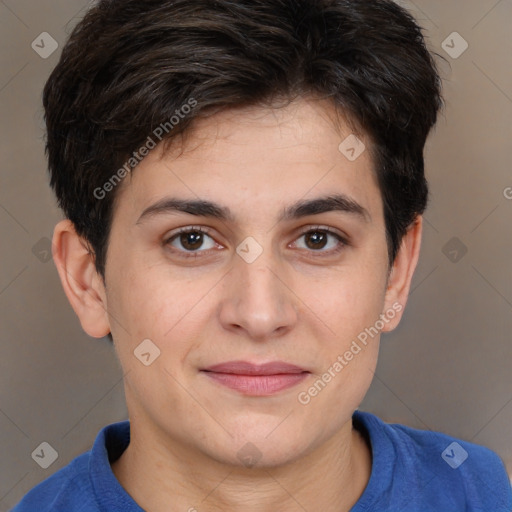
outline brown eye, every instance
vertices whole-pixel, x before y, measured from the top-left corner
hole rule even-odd
[[[187,253],[196,253],[205,252],[215,247],[215,243],[210,235],[204,230],[200,228],[184,228],[173,235],[166,240],[165,245],[171,246],[176,252],[185,253],[184,255],[187,256]],[[210,242],[206,243],[209,238]]]
[[[195,232],[196,231],[192,232],[182,233],[179,236],[179,240],[182,246],[187,250],[196,250],[200,248],[203,243],[203,233]]]
[[[318,231],[313,231],[305,234],[306,245],[310,248],[315,250],[322,249],[326,246],[328,240],[328,236],[326,233]]]
[[[332,255],[342,250],[348,243],[345,238],[330,229],[320,227],[304,231],[299,237],[299,241],[302,237],[304,240],[304,245],[296,244],[299,248],[307,250],[313,253],[319,253],[314,256]]]

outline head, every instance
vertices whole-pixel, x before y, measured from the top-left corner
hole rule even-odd
[[[311,449],[346,423],[368,389],[377,358],[380,331],[392,330],[401,318],[420,248],[421,220],[428,194],[423,155],[425,142],[441,107],[440,80],[418,25],[406,11],[390,0],[256,0],[101,1],[94,5],[72,33],[43,91],[51,184],[67,219],[55,229],[54,256],[64,288],[86,332],[95,337],[112,336],[124,371],[129,410],[154,428],[219,459],[236,461],[236,451],[248,438],[255,440],[275,463],[286,460],[293,451]],[[209,365],[239,359],[263,362],[279,359],[297,364],[310,373],[302,385],[265,398],[246,397],[210,381],[203,371]],[[133,353],[146,338],[161,354],[146,367]],[[297,408],[297,413],[270,438],[264,437],[276,423],[284,402]],[[331,378],[321,393],[307,390],[330,368]],[[340,371],[331,366],[348,350],[353,354]],[[193,226],[208,233],[177,233],[181,228]],[[218,409],[215,420],[204,411]],[[193,425],[201,425],[196,435],[190,433]]]

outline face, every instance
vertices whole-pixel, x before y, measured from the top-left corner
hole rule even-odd
[[[352,162],[338,147],[351,132],[346,123],[335,129],[330,104],[303,99],[279,110],[255,108],[225,112],[199,121],[182,146],[164,153],[160,146],[152,150],[119,187],[107,254],[105,300],[109,325],[125,376],[126,399],[133,426],[156,436],[170,447],[184,446],[222,462],[240,465],[245,449],[259,464],[278,465],[310,452],[346,428],[370,385],[377,359],[380,331],[393,329],[400,317],[388,279],[388,260],[382,201],[368,149]],[[278,361],[299,369],[267,368],[269,375],[249,375],[238,367],[238,375],[204,370],[218,364],[242,360],[255,365]],[[187,208],[176,209],[176,201],[211,201],[218,208]]]

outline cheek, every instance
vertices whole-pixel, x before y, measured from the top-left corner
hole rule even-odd
[[[304,404],[321,417],[326,428],[334,430],[347,420],[350,412],[358,407],[363,399],[371,383],[377,362],[380,336],[374,330],[384,304],[385,278],[374,268],[355,273],[353,268],[343,278],[339,277],[335,282],[331,281],[317,297],[318,301],[314,311],[322,321],[315,324],[321,325],[322,332],[317,334],[319,340],[317,353],[319,364],[319,373],[307,387],[300,388],[303,394],[297,397],[300,404]]]
[[[192,279],[181,272],[158,265],[149,266],[142,263],[138,265],[127,266],[113,278],[116,284],[111,291],[109,299],[109,310],[124,328],[117,328],[119,339],[123,340],[121,350],[129,359],[136,346],[146,339],[152,340],[162,352],[163,359],[169,360],[167,350],[171,347],[173,356],[173,365],[179,363],[193,347],[190,340],[200,340],[200,334],[209,315],[207,308],[211,306],[211,297],[205,296],[217,280],[212,276],[201,279]]]
[[[361,331],[375,324],[382,312],[384,301],[386,285],[385,272],[375,265],[366,265],[362,264],[358,268],[352,267],[339,273],[322,283],[315,295],[314,304],[316,303],[315,311],[330,329],[331,333],[339,343],[346,343],[355,338]]]

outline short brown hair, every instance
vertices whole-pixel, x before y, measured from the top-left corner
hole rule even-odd
[[[164,135],[166,142],[185,131],[196,118],[219,110],[271,102],[276,97],[290,98],[311,94],[330,99],[356,129],[368,134],[383,202],[390,262],[394,261],[401,239],[414,218],[426,208],[428,189],[424,174],[423,147],[442,103],[440,81],[432,55],[428,52],[419,26],[407,11],[389,0],[102,0],[92,7],[74,29],[44,89],[43,99],[47,132],[46,146],[52,183],[59,205],[94,252],[96,269],[104,279],[106,253],[114,206],[115,189],[100,199],[93,192],[104,185],[159,125],[168,121],[192,97],[198,104]]]

